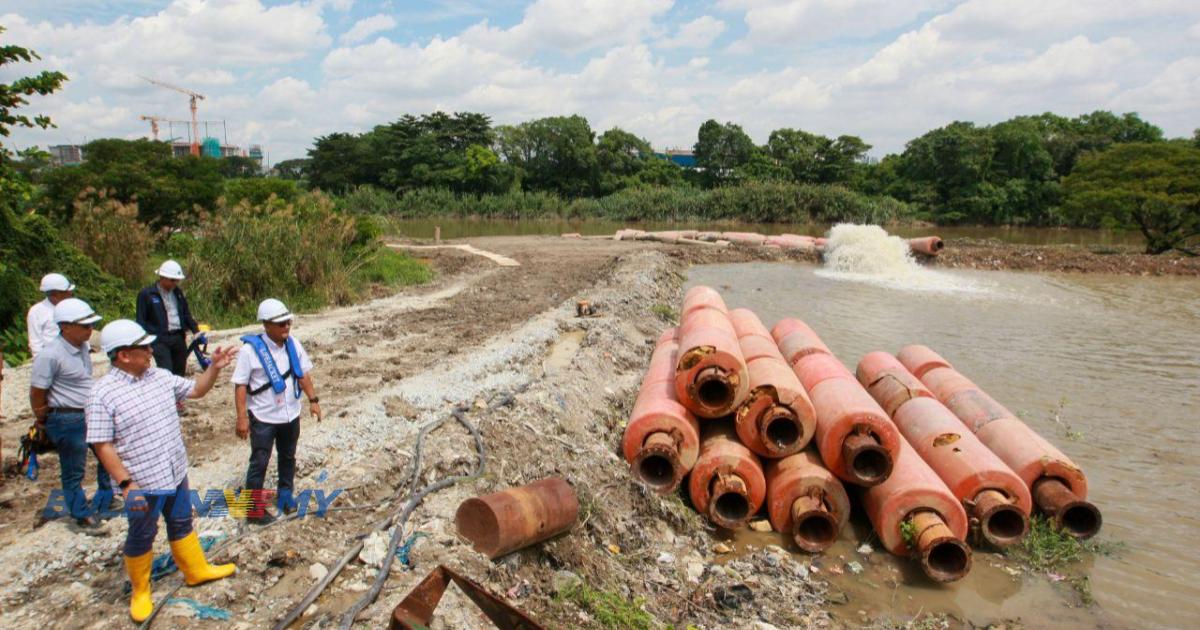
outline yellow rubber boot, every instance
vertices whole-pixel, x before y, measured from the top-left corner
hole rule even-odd
[[[184,577],[187,585],[192,586],[223,578],[234,573],[236,569],[235,564],[210,565],[206,559],[197,535],[194,531],[183,538],[170,543],[172,554]]]
[[[151,570],[153,559],[153,552],[149,551],[139,556],[124,556],[125,566],[131,583],[130,616],[136,622],[142,622],[153,612],[153,602],[151,594]]]

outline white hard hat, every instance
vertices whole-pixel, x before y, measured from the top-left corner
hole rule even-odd
[[[69,323],[85,325],[93,324],[103,319],[84,301],[76,298],[69,298],[60,302],[54,307],[53,316],[55,323]]]
[[[43,276],[40,283],[40,292],[59,291],[74,291],[75,285],[70,283],[68,279],[63,275],[58,273],[50,273]]]
[[[119,319],[111,322],[105,326],[101,332],[101,345],[104,352],[110,354],[117,349],[132,346],[143,346],[151,344],[157,337],[147,334],[141,326],[132,320],[124,319]]]
[[[158,276],[182,281],[185,277],[182,267],[178,262],[168,259],[159,266],[156,272]]]
[[[277,323],[292,320],[292,315],[282,301],[274,298],[269,298],[262,301],[258,307],[257,316],[259,321]]]

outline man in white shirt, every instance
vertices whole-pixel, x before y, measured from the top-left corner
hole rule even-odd
[[[34,359],[49,341],[58,336],[59,330],[58,326],[54,319],[54,307],[63,300],[72,297],[75,287],[63,274],[53,273],[48,273],[41,280],[39,290],[45,294],[45,299],[31,306],[27,315],[27,321],[28,341],[31,355]]]
[[[252,448],[244,487],[253,491],[261,491],[273,447],[278,455],[277,506],[287,513],[295,509],[294,493],[295,453],[300,431],[300,394],[306,395],[311,414],[320,422],[322,414],[310,373],[313,365],[299,340],[290,334],[292,315],[281,301],[272,298],[263,301],[258,308],[258,318],[263,324],[265,333],[243,337],[244,344],[238,353],[232,379],[235,386],[235,406],[237,411],[236,434],[241,439],[249,438]],[[248,517],[249,522],[265,524],[275,521],[275,516],[264,508],[261,516]]]

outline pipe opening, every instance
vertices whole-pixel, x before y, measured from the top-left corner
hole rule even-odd
[[[882,447],[877,446],[862,450],[855,454],[851,463],[852,468],[857,477],[865,483],[874,484],[880,483],[886,479],[891,470],[892,464],[890,456]]]
[[[749,516],[750,505],[748,499],[741,494],[731,492],[718,495],[713,501],[712,513],[720,525],[735,524],[745,519]]]
[[[708,378],[700,382],[696,388],[698,401],[704,406],[710,408],[723,408],[729,406],[733,398],[733,390],[723,379],[713,378]]]
[[[1060,513],[1058,520],[1062,528],[1072,535],[1078,538],[1088,538],[1095,535],[1099,531],[1101,524],[1101,515],[1097,508],[1089,502],[1082,501],[1068,507]]]
[[[940,239],[937,239],[932,242],[932,249],[935,251],[940,251],[944,249],[945,245],[944,241]]]
[[[962,542],[955,539],[945,539],[934,544],[923,559],[922,565],[929,577],[940,582],[949,582],[962,578],[966,574],[970,564],[970,555]]]
[[[790,448],[798,442],[802,433],[800,425],[792,416],[777,416],[768,420],[764,433],[767,444],[779,450],[785,450]]]
[[[637,465],[637,477],[645,484],[655,489],[672,488],[679,482],[675,475],[675,466],[669,458],[662,455],[652,454],[643,457]]]
[[[987,516],[983,524],[985,537],[992,543],[998,546],[1002,546],[1018,542],[1026,532],[1028,524],[1024,514],[1015,507],[1006,507],[995,510]]]
[[[834,542],[837,536],[837,530],[836,521],[831,513],[813,512],[806,515],[795,524],[794,533],[794,539],[801,548],[811,551],[819,551],[825,549]]]

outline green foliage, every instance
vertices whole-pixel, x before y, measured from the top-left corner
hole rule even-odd
[[[842,135],[835,140],[824,136],[813,134],[800,130],[784,128],[771,132],[765,151],[782,168],[786,169],[794,181],[801,183],[847,183],[854,179],[862,160],[871,147],[856,136]]]
[[[557,592],[554,600],[570,602],[591,615],[601,627],[637,630],[652,630],[656,624],[654,616],[644,610],[645,600],[641,598],[635,598],[631,601],[624,597],[612,592],[593,588],[582,581],[574,581]]]
[[[275,164],[271,169],[271,173],[275,176],[285,179],[296,181],[301,181],[307,179],[307,171],[311,160],[305,158],[284,160]]]
[[[84,145],[85,160],[82,164],[50,170],[43,179],[45,189],[40,205],[41,211],[63,223],[71,221],[75,197],[86,188],[112,191],[114,198],[126,203],[138,203],[140,221],[154,228],[189,226],[196,221],[198,209],[211,209],[222,190],[221,161],[215,158],[190,156],[174,158],[168,143],[146,140],[99,139]]]
[[[253,158],[245,156],[227,156],[219,159],[219,170],[222,176],[228,178],[240,178],[255,177],[261,175],[261,169],[259,161]]]
[[[1101,153],[1084,155],[1073,173],[1063,181],[1066,200],[1061,213],[1071,223],[1097,227],[1136,227],[1146,237],[1146,253],[1159,254],[1173,249],[1193,255],[1200,254],[1200,149],[1167,143],[1150,144],[1132,143],[1115,146]]]
[[[698,131],[698,139],[693,149],[697,167],[703,170],[708,181],[714,186],[732,181],[736,178],[735,170],[749,162],[756,149],[754,143],[739,125],[729,122],[723,125],[711,119],[701,125]]]
[[[123,280],[129,288],[138,287],[155,239],[150,229],[138,221],[138,208],[136,203],[126,204],[108,196],[106,192],[89,189],[80,193],[74,204],[73,218],[65,231],[69,240],[105,272]]]
[[[188,232],[177,232],[171,234],[166,240],[161,247],[161,252],[165,258],[180,260],[188,258],[192,253],[196,246],[197,240],[195,236]]]
[[[1005,554],[1036,571],[1057,571],[1081,559],[1084,553],[1107,555],[1115,553],[1119,548],[1118,544],[1098,542],[1093,540],[1081,541],[1056,528],[1050,520],[1040,514],[1031,517],[1029,530],[1022,544],[1006,548]]]
[[[0,83],[0,136],[8,137],[12,127],[39,128],[45,129],[54,126],[50,118],[44,115],[26,116],[15,111],[29,104],[28,97],[35,95],[45,96],[57,91],[68,78],[62,72],[44,71],[34,76],[14,78],[10,84]],[[0,143],[0,205],[6,205],[14,200],[28,200],[30,192],[28,185],[12,176],[11,170],[12,152]],[[19,62],[29,63],[41,58],[36,52],[14,45],[0,46],[0,76],[10,76],[4,67]],[[0,34],[7,30],[0,26]]]
[[[917,533],[915,524],[912,519],[906,519],[900,523],[900,531],[902,539],[909,547],[915,546]]]
[[[425,284],[433,279],[433,271],[426,265],[401,252],[387,248],[382,248],[375,253],[361,268],[355,276],[356,280],[362,283],[370,283],[388,286],[403,286]]]
[[[616,127],[599,136],[596,147],[598,175],[598,194],[605,195],[641,183],[640,174],[653,162],[663,163],[654,157],[653,150],[648,141]]]
[[[0,331],[0,351],[3,355],[5,363],[10,366],[18,366],[30,360],[29,346],[27,330],[24,326],[16,325]]]
[[[497,144],[506,162],[516,168],[523,186],[528,190],[550,191],[568,198],[580,197],[595,194],[599,165],[594,133],[585,117],[577,115],[566,117],[548,117],[527,122],[514,126],[502,126],[497,129]]]
[[[672,323],[676,322],[678,318],[678,314],[675,309],[668,305],[660,303],[656,303],[650,309],[652,313],[665,323]]]
[[[250,178],[232,179],[225,181],[223,192],[227,205],[235,205],[243,201],[247,201],[252,205],[263,205],[273,196],[281,203],[285,204],[293,202],[299,193],[299,189],[294,181],[273,177],[254,177]]]

